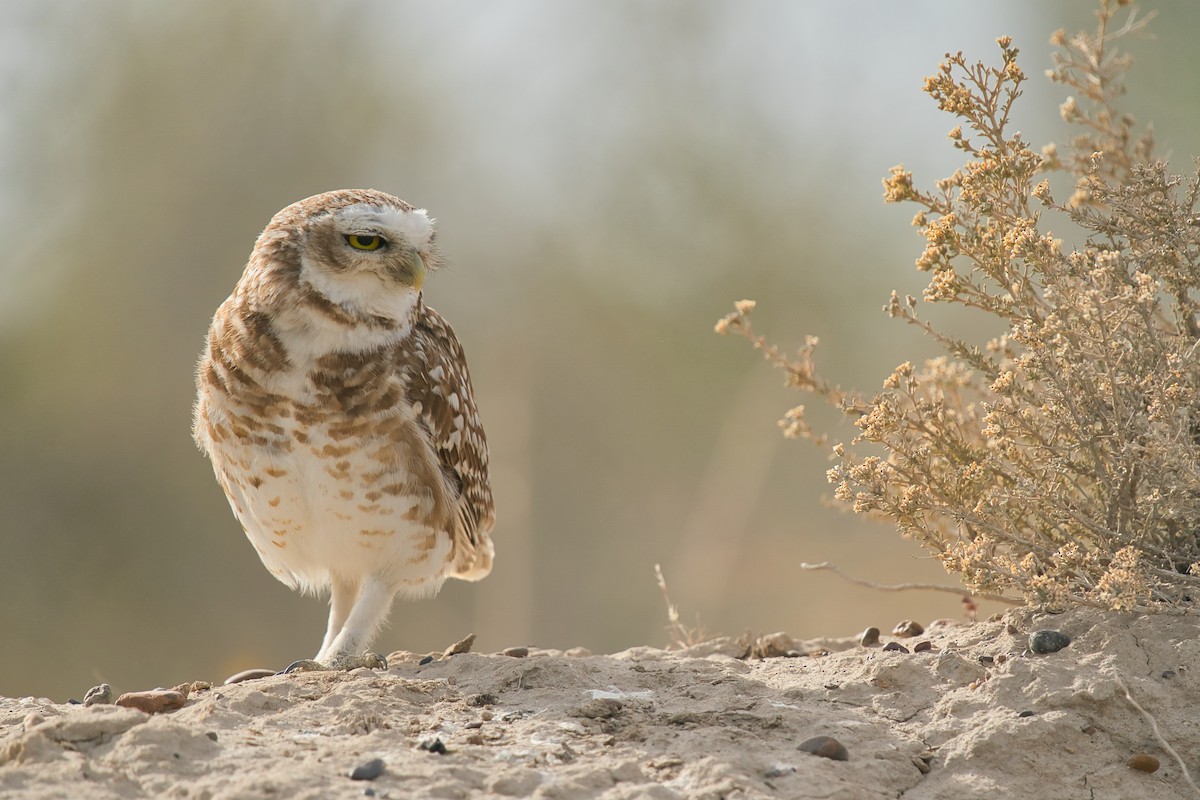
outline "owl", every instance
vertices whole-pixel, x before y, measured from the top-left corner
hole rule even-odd
[[[251,544],[270,573],[295,590],[330,593],[329,626],[315,658],[294,663],[290,669],[341,669],[385,663],[367,649],[396,597],[416,598],[435,594],[447,577],[476,581],[492,569],[494,512],[485,435],[479,420],[464,352],[449,324],[422,300],[424,277],[439,266],[434,223],[425,211],[377,190],[338,190],[300,200],[277,213],[258,238],[239,282],[215,313],[198,366],[193,431]]]

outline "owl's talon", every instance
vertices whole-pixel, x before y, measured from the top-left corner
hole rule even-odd
[[[329,663],[332,669],[344,671],[348,671],[362,667],[378,670],[387,670],[387,662],[385,657],[371,651],[366,651],[357,655],[344,655],[334,657]]]
[[[322,662],[311,659],[304,659],[295,661],[278,674],[292,674],[319,671],[348,671],[362,667],[378,670],[387,670],[387,659],[380,654],[369,651],[356,655],[347,654],[335,656],[326,662]]]

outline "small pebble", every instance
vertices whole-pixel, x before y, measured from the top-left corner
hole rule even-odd
[[[1166,670],[1161,673],[1161,677],[1164,679],[1168,679],[1172,678],[1176,675],[1175,671],[1171,670]]]
[[[206,737],[210,739],[210,740],[214,742],[218,741],[218,733],[214,731],[210,731],[206,733]]]
[[[1159,760],[1153,756],[1143,753],[1139,753],[1130,758],[1127,762],[1128,766],[1133,769],[1148,773],[1154,773],[1159,769],[1160,765]]]
[[[494,717],[493,711],[485,710],[480,713],[480,718],[484,721],[491,721]]]
[[[449,752],[441,739],[437,737],[433,737],[421,741],[418,746],[421,750],[440,755],[445,755]]]
[[[1031,634],[1029,638],[1029,648],[1033,653],[1043,654],[1054,653],[1068,646],[1071,641],[1070,637],[1061,632],[1053,630],[1040,630]]]
[[[860,634],[859,641],[860,646],[867,647],[873,646],[879,644],[881,631],[876,627],[869,627]]]
[[[495,705],[498,701],[498,697],[494,694],[490,693],[469,694],[465,699],[467,705],[473,707],[479,707]]]
[[[478,721],[472,721],[465,724],[463,728],[470,730],[477,730],[483,727],[484,723],[485,722],[477,720]]]
[[[1016,715],[1020,718],[1026,718],[1030,717],[1035,716],[1035,712],[1030,710],[1022,710]]]
[[[476,637],[475,633],[471,633],[461,640],[448,647],[443,653],[443,658],[447,658],[451,656],[470,652]]]
[[[1006,662],[1008,657],[1007,654],[1001,653],[1003,654],[998,655],[995,660],[997,664],[1002,664]]]
[[[429,664],[434,661],[434,656],[428,655],[421,659],[418,663],[419,666],[424,666]]]
[[[267,669],[247,669],[228,677],[224,682],[225,685],[232,685],[246,681],[261,679],[274,676],[277,672]]]
[[[909,649],[896,642],[890,642],[883,646],[883,651],[892,651],[896,652],[909,653]]]
[[[983,655],[978,657],[979,663],[984,666],[992,666],[995,662],[994,657],[989,655]]]
[[[925,640],[914,644],[913,651],[918,653],[932,651],[932,644],[927,640]]]
[[[924,627],[912,620],[904,620],[896,625],[893,631],[893,635],[906,638],[920,636],[924,631]]]
[[[516,647],[510,647],[503,650],[501,655],[503,655],[515,658],[523,658],[528,656],[529,652],[529,648],[524,646],[518,646]]]
[[[152,714],[175,710],[182,707],[187,699],[182,694],[173,690],[152,690],[148,691],[123,693],[116,701],[116,705],[125,707],[138,709],[148,714]]]
[[[86,706],[91,706],[99,704],[112,704],[112,690],[110,685],[105,682],[93,687],[86,692],[83,703]]]
[[[350,779],[355,780],[374,780],[384,773],[386,764],[381,758],[374,758],[354,768],[349,774]]]
[[[822,686],[828,690],[835,690],[840,688],[840,684],[836,683],[827,683]]]
[[[847,761],[849,757],[847,749],[835,738],[827,736],[819,736],[808,739],[799,745],[799,749],[814,755],[840,761]]]
[[[1015,636],[1019,634],[1019,630],[1014,624],[1008,623],[1005,628],[1007,634]]]

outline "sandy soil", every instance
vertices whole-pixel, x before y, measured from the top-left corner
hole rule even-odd
[[[936,624],[922,636],[881,641],[931,642],[932,651],[908,653],[858,645],[857,639],[795,643],[782,636],[760,642],[768,652],[792,652],[792,657],[744,658],[748,641],[724,639],[677,652],[641,647],[602,657],[531,649],[526,657],[464,653],[421,663],[419,655],[392,653],[390,670],[280,676],[193,691],[182,709],[156,715],[110,705],[83,707],[34,698],[0,699],[0,796],[7,798],[353,798],[899,798],[1176,798],[1196,796],[1179,764],[1162,746],[1174,748],[1191,771],[1199,773],[1200,617],[1116,615],[1082,609],[1053,617],[1022,610],[978,624]],[[1039,629],[1058,629],[1074,639],[1066,650],[1040,655],[1027,652],[1028,634]],[[833,736],[847,749],[848,761],[833,760],[803,751],[800,744],[814,736]],[[353,780],[350,772],[381,758],[383,772],[371,780]],[[1128,765],[1139,754],[1161,764],[1153,774]],[[1123,686],[1159,727],[1130,702]]]

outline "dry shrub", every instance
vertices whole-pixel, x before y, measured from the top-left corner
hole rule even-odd
[[[884,181],[885,201],[919,206],[914,223],[926,240],[916,268],[931,274],[923,301],[971,306],[999,322],[1005,332],[982,347],[944,333],[918,314],[918,299],[894,295],[884,310],[934,337],[947,354],[918,365],[901,363],[872,398],[844,390],[820,377],[813,364],[814,338],[791,357],[756,335],[747,317],[754,304],[743,300],[716,330],[746,336],[787,374],[787,383],[830,403],[854,420],[859,431],[850,444],[831,443],[808,428],[800,405],[781,422],[788,436],[811,438],[833,450],[837,464],[827,473],[837,497],[859,512],[885,517],[929,549],[971,589],[1049,605],[1086,604],[1122,609],[1175,607],[1187,601],[1200,582],[1200,303],[1200,222],[1196,210],[1200,172],[1185,181],[1152,157],[1152,140],[1115,107],[1129,59],[1114,48],[1117,38],[1141,27],[1133,14],[1115,31],[1119,2],[1102,2],[1096,32],[1051,38],[1058,50],[1049,78],[1076,93],[1061,106],[1062,117],[1078,132],[1065,147],[1034,150],[1009,126],[1010,113],[1026,79],[1009,36],[999,38],[1000,65],[967,62],[961,53],[949,56],[923,90],[961,123],[948,136],[969,161],[930,192],[917,189],[910,173],[897,166]],[[1047,177],[1065,176],[1074,193],[1065,203],[1054,200]],[[1050,219],[1081,242],[1068,248],[1047,228]]]

